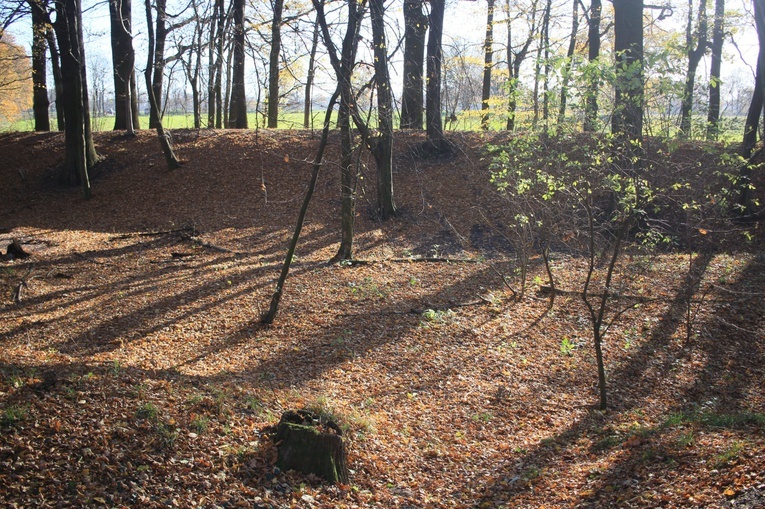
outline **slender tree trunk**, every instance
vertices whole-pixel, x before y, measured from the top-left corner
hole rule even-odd
[[[588,23],[588,50],[589,70],[587,87],[585,93],[585,115],[583,128],[585,132],[592,132],[596,131],[598,123],[598,97],[600,86],[600,78],[598,70],[596,68],[600,53],[601,40],[600,35],[600,27],[602,12],[602,5],[601,0],[591,0],[590,11]]]
[[[166,0],[156,0],[157,20],[156,22],[154,50],[149,56],[153,72],[151,86],[153,92],[154,100],[150,102],[150,111],[149,128],[157,128],[162,115],[162,106],[164,71],[165,64],[164,57],[167,33],[166,14]],[[150,11],[147,11],[147,23],[151,15]]]
[[[404,78],[402,95],[400,129],[416,129],[421,130],[423,125],[423,72],[426,42],[426,35],[428,28],[428,17],[423,14],[423,0],[404,0],[404,9],[405,30],[404,37]]]
[[[489,127],[491,88],[491,75],[493,64],[493,36],[494,14],[494,0],[488,0],[486,31],[484,45],[484,60],[482,90],[482,113],[481,126],[486,131]]]
[[[311,177],[297,220],[292,239],[289,245],[282,268],[270,305],[269,310],[261,319],[261,323],[272,324],[275,319],[291,264],[294,256],[311,199],[316,186],[318,175],[322,165],[323,157],[328,141],[332,112],[339,94],[339,87],[330,99],[325,116],[321,140],[313,164]]]
[[[698,66],[707,49],[707,31],[708,27],[705,0],[699,0],[699,4],[696,40],[697,44],[695,48],[692,47],[694,38],[693,29],[693,0],[688,0],[688,17],[686,29],[686,45],[688,61],[688,66],[684,88],[681,107],[680,137],[685,138],[690,138],[692,133],[692,113],[695,82],[695,78]]]
[[[244,41],[245,37],[244,28],[244,12],[245,0],[232,0],[233,4],[234,27],[233,46],[233,63],[232,74],[231,97],[227,127],[231,128],[246,129],[248,125],[247,118],[247,104],[245,90],[245,79],[244,75],[245,67]]]
[[[226,61],[226,71],[225,75],[226,79],[225,88],[225,94],[223,100],[223,105],[229,105],[232,85],[232,66],[234,50],[232,45],[227,48],[228,50]],[[223,126],[229,126],[229,108],[223,108]]]
[[[443,25],[445,6],[445,0],[431,0],[431,9],[429,19],[430,31],[427,46],[427,74],[426,97],[426,130],[429,142],[440,150],[444,148],[445,140],[443,132],[441,94],[442,45]]]
[[[552,0],[547,0],[547,3],[542,27],[543,31],[544,66],[543,89],[543,110],[544,132],[546,135],[549,131],[549,116],[550,102],[549,83],[551,70],[550,49],[550,40],[549,35],[552,4]]]
[[[223,0],[215,0],[213,4],[213,10],[210,22],[210,32],[208,48],[208,107],[207,124],[208,128],[214,128],[216,115],[216,90],[215,86],[217,70],[216,59],[217,49],[218,45],[217,42],[221,35],[216,29],[220,23],[220,19],[223,8]]]
[[[312,89],[315,71],[315,67],[316,53],[318,45],[319,27],[318,18],[314,23],[312,43],[309,57],[309,61],[305,89],[304,116],[303,125],[305,129],[312,128]]]
[[[557,122],[559,126],[562,126],[565,120],[568,94],[568,88],[574,56],[579,25],[579,14],[578,9],[580,0],[573,0],[572,28],[570,34],[569,43],[566,55],[566,60],[562,74],[562,78],[559,109]]]
[[[33,108],[35,124],[35,131],[50,131],[49,102],[47,84],[47,72],[46,59],[47,41],[46,34],[49,21],[46,9],[48,3],[41,0],[29,0],[32,16],[33,39],[32,56],[33,100]]]
[[[56,108],[57,124],[57,131],[65,131],[65,110],[63,102],[63,93],[62,84],[63,80],[60,63],[60,55],[58,50],[58,46],[56,42],[56,36],[52,29],[48,29],[46,35],[51,55],[51,65],[54,79],[55,99],[54,103]]]
[[[393,101],[388,67],[387,44],[385,34],[385,13],[384,0],[370,0],[370,11],[372,23],[374,54],[375,82],[377,90],[379,126],[379,135],[374,144],[374,153],[377,169],[377,187],[378,205],[381,219],[385,220],[396,214],[396,207],[394,202],[393,181]]]
[[[720,90],[721,78],[722,49],[724,40],[725,0],[715,0],[715,10],[711,50],[711,59],[709,89],[709,97],[706,140],[717,140],[719,133],[720,102],[721,98]]]
[[[271,45],[269,59],[269,84],[268,107],[267,111],[269,128],[278,128],[279,99],[279,78],[281,50],[281,30],[283,6],[284,0],[273,0],[273,17],[271,27]]]
[[[512,37],[511,14],[512,11],[511,0],[506,0],[505,9],[505,13],[508,25],[507,42],[507,54],[509,78],[508,101],[508,115],[506,127],[508,131],[513,131],[515,127],[517,102],[517,92],[520,74],[520,69],[523,62],[527,57],[530,46],[534,39],[536,31],[537,0],[534,0],[531,9],[529,30],[525,42],[517,52],[513,52],[512,47]]]

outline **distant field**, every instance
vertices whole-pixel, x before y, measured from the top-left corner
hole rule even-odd
[[[481,114],[477,111],[465,111],[450,119],[444,118],[444,129],[448,131],[477,131],[481,129]],[[722,122],[721,141],[732,142],[740,141],[743,131],[744,117],[725,117]],[[190,129],[195,127],[192,114],[175,113],[165,115],[163,122],[164,127],[170,129]],[[303,129],[303,112],[287,112],[279,116],[279,129]],[[11,124],[0,124],[0,131],[33,131],[34,123],[30,117]],[[95,131],[111,130],[114,123],[114,116],[105,116],[92,118],[92,124]],[[533,128],[531,111],[519,111],[516,118],[516,129],[521,130]],[[646,125],[647,134],[658,136],[676,136],[676,127],[664,129]],[[265,116],[251,112],[248,116],[248,126],[252,129],[266,126]],[[505,130],[506,120],[504,116],[498,115],[491,118],[489,126],[491,131]],[[324,110],[317,110],[313,112],[311,129],[321,129],[324,116]],[[695,126],[698,132],[694,132],[694,139],[703,139],[704,135],[701,124]],[[145,129],[148,125],[148,115],[140,115],[140,127]],[[578,124],[568,122],[565,128],[576,129]],[[202,127],[207,128],[207,117],[203,114]],[[374,125],[377,117],[372,116],[369,121]],[[394,123],[398,126],[398,118]],[[50,120],[55,124],[55,118]],[[609,121],[604,119],[605,124]]]

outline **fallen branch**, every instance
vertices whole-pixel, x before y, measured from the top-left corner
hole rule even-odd
[[[341,261],[340,264],[344,266],[357,266],[372,265],[380,263],[417,263],[421,262],[432,263],[481,263],[484,261],[480,259],[456,258],[434,257],[408,257],[406,258],[391,258],[376,260],[361,260],[357,259]]]
[[[141,237],[156,236],[178,234],[182,235],[184,234],[193,236],[197,234],[195,227],[184,227],[182,228],[149,232],[135,232],[127,233],[111,237],[109,241],[129,239],[130,238]]]

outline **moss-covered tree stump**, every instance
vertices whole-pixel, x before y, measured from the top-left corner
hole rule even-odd
[[[338,483],[348,484],[348,472],[346,456],[341,432],[339,427],[333,422],[323,422],[312,412],[301,410],[284,412],[277,426],[274,440],[278,449],[277,466],[284,471],[292,469],[308,474],[314,474],[332,483]]]

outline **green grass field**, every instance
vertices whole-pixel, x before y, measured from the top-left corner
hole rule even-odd
[[[449,131],[477,131],[481,129],[481,111],[467,111],[459,114],[455,119],[444,119],[444,130]],[[719,140],[727,142],[739,142],[743,132],[744,117],[725,117],[722,122],[722,128]],[[194,129],[193,115],[189,114],[175,113],[165,115],[163,122],[164,127],[168,129]],[[303,112],[285,112],[279,116],[279,129],[303,129]],[[23,132],[33,130],[34,124],[30,117],[10,124],[0,125],[0,132],[9,131]],[[114,120],[113,116],[92,117],[92,124],[94,131],[104,131],[113,129]],[[516,119],[516,130],[533,129],[532,115],[530,111],[518,111]],[[248,125],[250,129],[265,127],[265,120],[263,115],[252,112],[248,114]],[[505,129],[506,119],[503,115],[493,115],[490,121],[489,129],[493,131],[500,131]],[[311,129],[321,129],[325,113],[321,110],[315,110],[312,116]],[[694,139],[703,139],[704,135],[702,125],[695,126],[699,132],[694,132]],[[145,129],[148,125],[148,115],[140,115],[140,127]],[[565,129],[581,129],[578,124],[572,122],[566,124]],[[648,128],[648,135],[666,135],[666,132],[660,133]],[[207,127],[207,117],[203,114],[202,127]],[[376,125],[376,119],[373,115],[370,119],[372,125]],[[672,128],[670,134],[676,134],[676,128]],[[55,117],[50,120],[55,124]],[[333,128],[335,118],[333,114]],[[540,120],[539,127],[543,126]],[[394,124],[398,124],[397,118]]]

